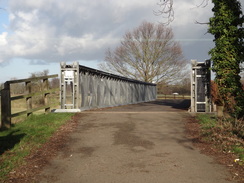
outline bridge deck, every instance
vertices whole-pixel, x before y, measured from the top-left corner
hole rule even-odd
[[[86,113],[98,112],[105,113],[115,112],[120,113],[136,113],[141,112],[145,113],[170,112],[185,112],[189,109],[190,105],[190,99],[169,99],[165,100],[158,100],[150,102],[141,103],[129,105],[127,105],[115,107],[100,109],[93,110],[87,111],[83,111]]]

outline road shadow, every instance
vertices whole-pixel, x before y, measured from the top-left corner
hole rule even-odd
[[[155,101],[147,102],[147,103],[155,105],[166,106],[168,106],[172,108],[183,110],[188,110],[190,106],[191,100],[189,99],[165,99],[167,100],[161,99],[159,99]]]
[[[99,112],[103,112],[107,111],[114,112],[144,112],[142,111],[149,112],[157,112],[161,111],[178,112],[183,112],[188,110],[190,106],[190,99],[159,99],[157,100],[148,102],[144,102],[135,104],[131,104],[113,107],[103,108],[90,110],[94,112],[95,112],[99,110]]]
[[[1,155],[6,151],[12,149],[15,145],[19,143],[20,141],[26,134],[23,133],[19,134],[15,134],[19,131],[17,130],[11,132],[5,136],[0,136],[0,155]]]

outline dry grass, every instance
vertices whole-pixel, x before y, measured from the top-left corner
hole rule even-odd
[[[232,152],[236,154],[240,160],[239,164],[243,165],[244,157],[244,121],[242,120],[230,119],[219,119],[215,117],[204,114],[202,114],[197,117],[201,125],[202,131],[202,136],[207,140],[219,146],[222,150],[224,152],[229,153],[227,152]]]

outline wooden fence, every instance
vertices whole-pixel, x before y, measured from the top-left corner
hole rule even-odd
[[[11,126],[11,118],[12,118],[25,114],[28,116],[32,114],[33,112],[44,109],[46,113],[50,111],[50,107],[48,99],[50,97],[48,97],[51,92],[57,91],[57,89],[54,89],[50,90],[49,88],[49,84],[48,79],[58,77],[57,73],[56,75],[53,75],[38,77],[28,79],[24,79],[7,81],[4,83],[4,87],[1,91],[1,128],[10,128]],[[11,112],[11,101],[18,100],[20,99],[25,99],[26,101],[26,110],[20,112],[14,113]],[[11,96],[11,89],[10,85],[17,83],[25,83],[25,95]],[[39,107],[33,108],[32,102],[32,98],[35,96],[42,96],[44,103],[45,104]],[[42,83],[41,86],[41,90],[37,92],[32,92],[33,83],[38,81]]]
[[[170,95],[162,94],[157,94],[157,99],[189,99],[192,97],[189,95],[178,95],[174,94]]]

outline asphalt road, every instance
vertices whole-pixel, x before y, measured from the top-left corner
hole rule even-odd
[[[47,182],[66,183],[228,183],[225,179],[229,174],[225,167],[215,163],[213,159],[200,153],[197,149],[193,147],[191,141],[185,137],[185,120],[188,116],[187,110],[189,106],[189,100],[162,100],[153,102],[118,107],[92,111],[86,111],[82,112],[80,121],[77,129],[72,133],[66,146],[44,169],[40,175],[39,182],[43,183]]]

